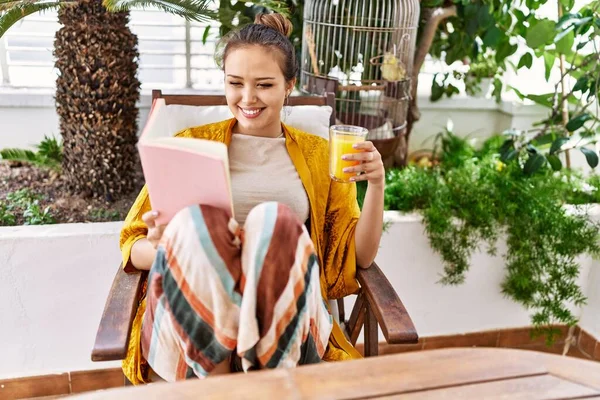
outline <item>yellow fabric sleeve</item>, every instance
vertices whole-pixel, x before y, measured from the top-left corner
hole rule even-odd
[[[131,250],[134,243],[138,240],[147,236],[147,227],[141,218],[143,214],[151,210],[151,206],[146,186],[144,186],[138,196],[131,208],[124,222],[123,228],[120,233],[120,247],[122,255],[123,266],[126,272],[132,272],[137,271],[131,262]]]
[[[359,285],[356,279],[356,268],[355,230],[360,216],[360,211],[356,198],[356,185],[332,181],[330,185],[325,218],[324,247],[324,266],[327,289],[327,295],[329,299],[337,299],[358,292]]]

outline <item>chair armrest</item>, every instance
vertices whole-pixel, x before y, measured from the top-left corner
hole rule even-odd
[[[147,276],[147,272],[142,272],[126,273],[121,264],[117,272],[108,296],[100,323],[91,357],[92,361],[103,361],[120,360],[125,358],[128,346],[128,342],[132,323],[136,313],[142,286]]]
[[[357,274],[357,278],[361,286],[365,299],[369,304],[382,330],[388,344],[397,344],[418,343],[418,336],[415,327],[409,315],[399,297],[390,283],[376,263],[373,263],[368,269],[358,268]]]

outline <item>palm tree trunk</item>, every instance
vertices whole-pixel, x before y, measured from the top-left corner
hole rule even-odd
[[[69,189],[80,195],[98,197],[111,201],[133,189],[133,176],[138,164],[136,145],[137,139],[137,121],[138,111],[136,107],[140,84],[137,78],[138,59],[137,38],[127,27],[129,12],[108,13],[99,0],[82,0],[76,5],[59,9],[59,22],[63,25],[56,34],[54,52],[58,72],[56,96],[56,106],[64,148],[62,169],[69,183]]]

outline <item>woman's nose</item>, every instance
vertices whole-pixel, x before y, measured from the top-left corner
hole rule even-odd
[[[247,105],[249,105],[255,102],[256,98],[254,89],[250,87],[246,87],[243,91],[242,96],[242,101]]]

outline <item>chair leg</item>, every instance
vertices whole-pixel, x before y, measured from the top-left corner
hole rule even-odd
[[[341,323],[346,323],[345,314],[345,310],[344,299],[342,298],[337,300],[338,307],[338,311],[339,319]]]
[[[347,328],[349,339],[353,346],[355,345],[358,338],[363,327],[365,318],[365,314],[367,303],[364,299],[364,294],[359,294],[357,298],[354,306],[349,320],[347,324]]]
[[[372,357],[378,355],[378,324],[375,315],[372,310],[368,303],[366,308],[365,325],[365,348],[364,346],[365,357]]]

